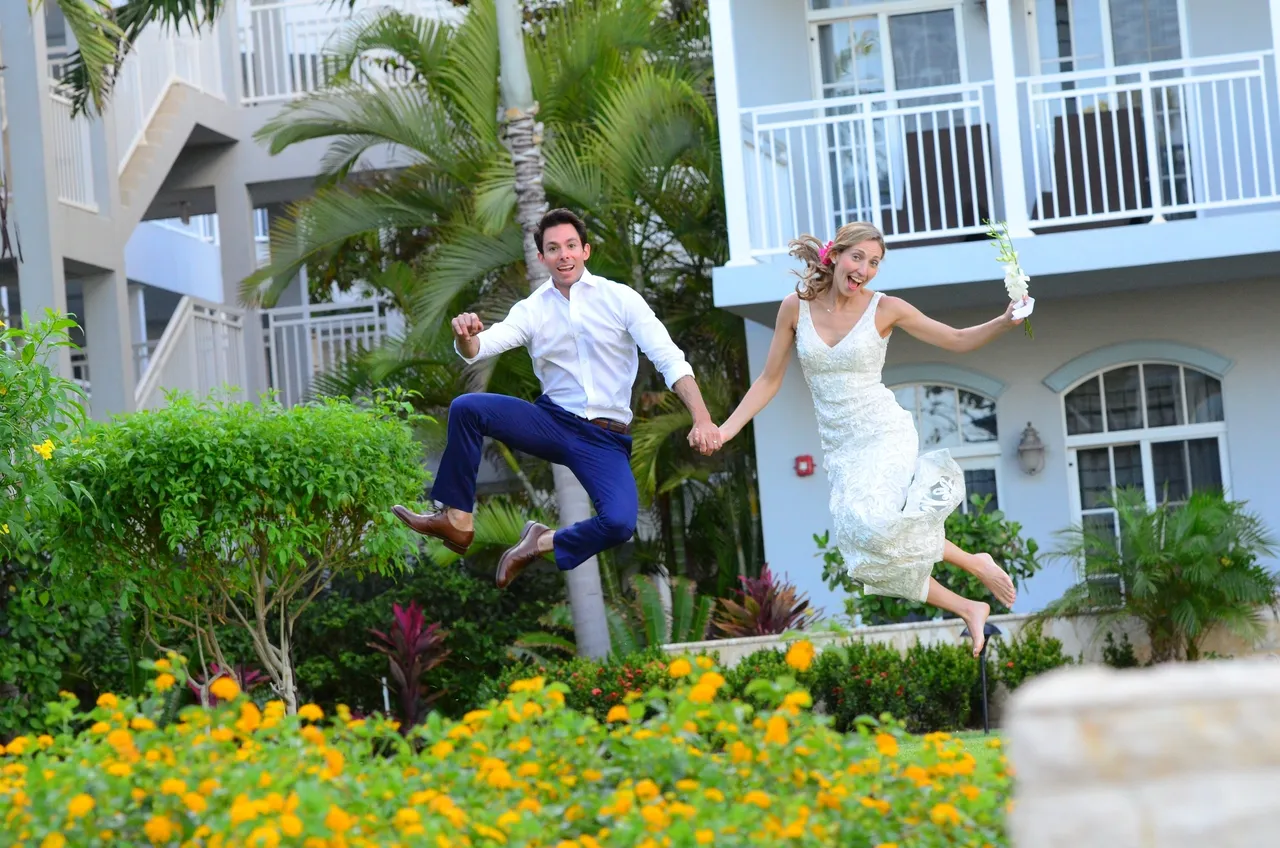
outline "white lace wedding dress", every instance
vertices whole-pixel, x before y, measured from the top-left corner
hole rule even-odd
[[[801,300],[796,340],[798,356],[813,399],[831,492],[830,503],[835,539],[851,578],[862,584],[864,592],[924,601],[933,565],[943,557],[945,518],[964,501],[964,474],[945,448],[921,453],[912,415],[898,404],[893,393],[881,381],[888,339],[877,333],[874,316],[883,293],[875,292],[863,316],[847,335],[833,346],[826,343],[814,329],[808,302]]]

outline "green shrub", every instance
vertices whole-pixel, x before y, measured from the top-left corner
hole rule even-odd
[[[797,677],[803,685],[809,686],[813,675],[812,669],[808,672],[798,674],[787,665],[785,651],[780,649],[767,649],[752,653],[724,672],[727,690],[731,696],[750,704],[757,709],[763,709],[767,704],[760,696],[748,693],[752,683],[756,679],[773,679],[782,675],[791,674]]]
[[[980,666],[967,644],[937,644],[926,646],[917,643],[908,649],[904,662],[903,676],[907,711],[904,717],[911,732],[930,732],[959,730],[970,726],[971,708],[975,694],[980,686]]]
[[[1000,510],[987,510],[989,496],[972,495],[970,499],[971,507],[967,513],[958,510],[950,514],[945,523],[946,537],[962,549],[974,553],[989,553],[1010,576],[1016,587],[1020,587],[1042,567],[1037,557],[1039,549],[1035,539],[1021,539],[1021,524],[1009,520]],[[849,593],[845,611],[851,616],[860,616],[863,624],[872,625],[955,617],[951,614],[926,604],[882,595],[864,595],[859,584],[855,583],[845,570],[843,556],[831,543],[829,532],[813,536],[823,560],[823,579],[830,588],[842,588]],[[986,601],[994,612],[1001,612],[1002,606],[977,577],[945,562],[937,562],[932,574],[941,584],[964,597]]]
[[[896,648],[876,642],[855,640],[846,645],[829,647],[817,655],[812,671],[815,697],[821,698],[834,720],[836,729],[845,732],[855,727],[860,716],[878,716],[885,713],[904,718],[907,713],[907,696],[903,657]]]
[[[1012,692],[1028,679],[1059,667],[1073,663],[1073,659],[1065,654],[1061,640],[1044,636],[1042,622],[1030,622],[1013,638],[1001,638],[993,641],[995,657],[993,661],[998,672],[995,676]]]
[[[940,734],[908,746],[898,725],[862,726],[856,734],[835,734],[826,719],[804,709],[810,695],[787,677],[754,681],[753,688],[776,705],[748,721],[745,706],[724,696],[722,677],[684,662],[693,671],[614,708],[604,723],[567,707],[566,687],[536,679],[518,681],[499,699],[456,722],[435,713],[405,737],[386,721],[326,717],[312,704],[289,716],[279,700],[260,708],[220,685],[217,708],[188,707],[168,722],[162,692],[141,701],[106,696],[85,712],[71,699],[50,706],[54,734],[11,741],[0,792],[8,833],[29,845],[177,844],[324,845],[556,845],[570,839],[583,848],[777,844],[869,848],[891,844],[924,848],[1008,844],[1003,822],[1011,779],[987,742],[971,749]],[[156,690],[182,685],[182,664],[176,661],[156,678]]]
[[[277,404],[198,402],[174,395],[166,408],[124,416],[88,429],[80,443],[58,453],[57,472],[70,496],[58,519],[59,542],[53,566],[63,592],[70,597],[115,597],[124,605],[136,600],[165,625],[182,628],[197,644],[203,661],[231,667],[217,636],[222,623],[229,622],[251,634],[256,661],[291,710],[297,706],[292,639],[296,622],[328,581],[342,574],[387,573],[398,569],[417,538],[390,514],[391,503],[417,503],[427,482],[420,447],[403,419],[408,404],[385,400],[359,405],[333,400],[283,409]]]

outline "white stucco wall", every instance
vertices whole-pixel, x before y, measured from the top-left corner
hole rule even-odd
[[[1233,361],[1223,383],[1231,496],[1247,501],[1280,536],[1280,491],[1274,484],[1280,458],[1275,422],[1280,419],[1280,394],[1275,370],[1280,362],[1280,338],[1275,321],[1280,312],[1280,287],[1271,281],[1180,287],[1112,296],[1040,301],[1034,318],[1035,340],[1013,332],[979,351],[961,357],[928,346],[897,330],[890,341],[887,367],[912,363],[945,363],[972,369],[1008,385],[997,404],[1000,455],[999,467],[1002,509],[1048,552],[1058,544],[1054,534],[1072,522],[1061,398],[1042,383],[1046,376],[1078,356],[1104,346],[1141,339],[1180,342],[1205,349]],[[824,586],[812,536],[830,528],[827,481],[820,469],[821,453],[809,393],[794,357],[779,396],[755,420],[766,558],[775,571],[783,572],[828,613],[843,613],[843,600]],[[1039,610],[1075,580],[1068,566],[1044,557],[1045,568],[1022,590],[1014,612]],[[1035,478],[1023,474],[1017,466],[1016,447],[1028,420],[1035,426],[1047,447],[1045,470]],[[747,334],[752,374],[760,373],[773,329],[748,321]],[[997,315],[1000,303],[989,310],[940,313],[931,316],[956,326],[974,325]],[[798,478],[792,468],[796,455],[812,454],[820,468],[812,477]],[[893,291],[893,271],[887,265],[878,287]]]

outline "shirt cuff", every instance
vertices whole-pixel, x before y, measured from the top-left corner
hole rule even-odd
[[[483,358],[484,348],[483,339],[477,336],[479,343],[476,356],[469,358],[462,354],[458,346],[457,338],[454,338],[453,347],[458,356],[468,365],[470,365]]]
[[[686,360],[681,360],[680,362],[668,367],[664,374],[664,378],[668,388],[674,390],[675,383],[687,376],[692,377],[694,373],[690,364]]]

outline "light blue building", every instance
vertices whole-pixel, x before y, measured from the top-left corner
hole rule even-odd
[[[890,249],[873,287],[901,296],[937,319],[962,327],[996,317],[1008,302],[982,219],[1006,220],[1037,300],[1034,341],[1015,331],[970,356],[950,355],[895,332],[884,377],[915,416],[924,446],[948,446],[966,470],[970,491],[986,492],[1045,549],[1056,545],[1055,532],[1079,521],[1114,524],[1098,500],[1113,484],[1141,484],[1150,498],[1218,484],[1262,514],[1280,533],[1280,445],[1274,433],[1280,414],[1280,71],[1280,0],[710,0],[731,259],[715,272],[715,303],[745,317],[753,374],[762,369],[779,303],[796,285],[786,242],[804,231],[825,240],[844,222],[870,219],[885,231]],[[808,391],[794,359],[783,390],[755,422],[766,557],[830,613],[844,604],[822,584],[812,536],[829,528],[828,490]],[[1021,594],[1015,611],[1037,610],[1074,580],[1069,564],[1053,561]],[[817,474],[796,472],[800,457],[814,457]]]

